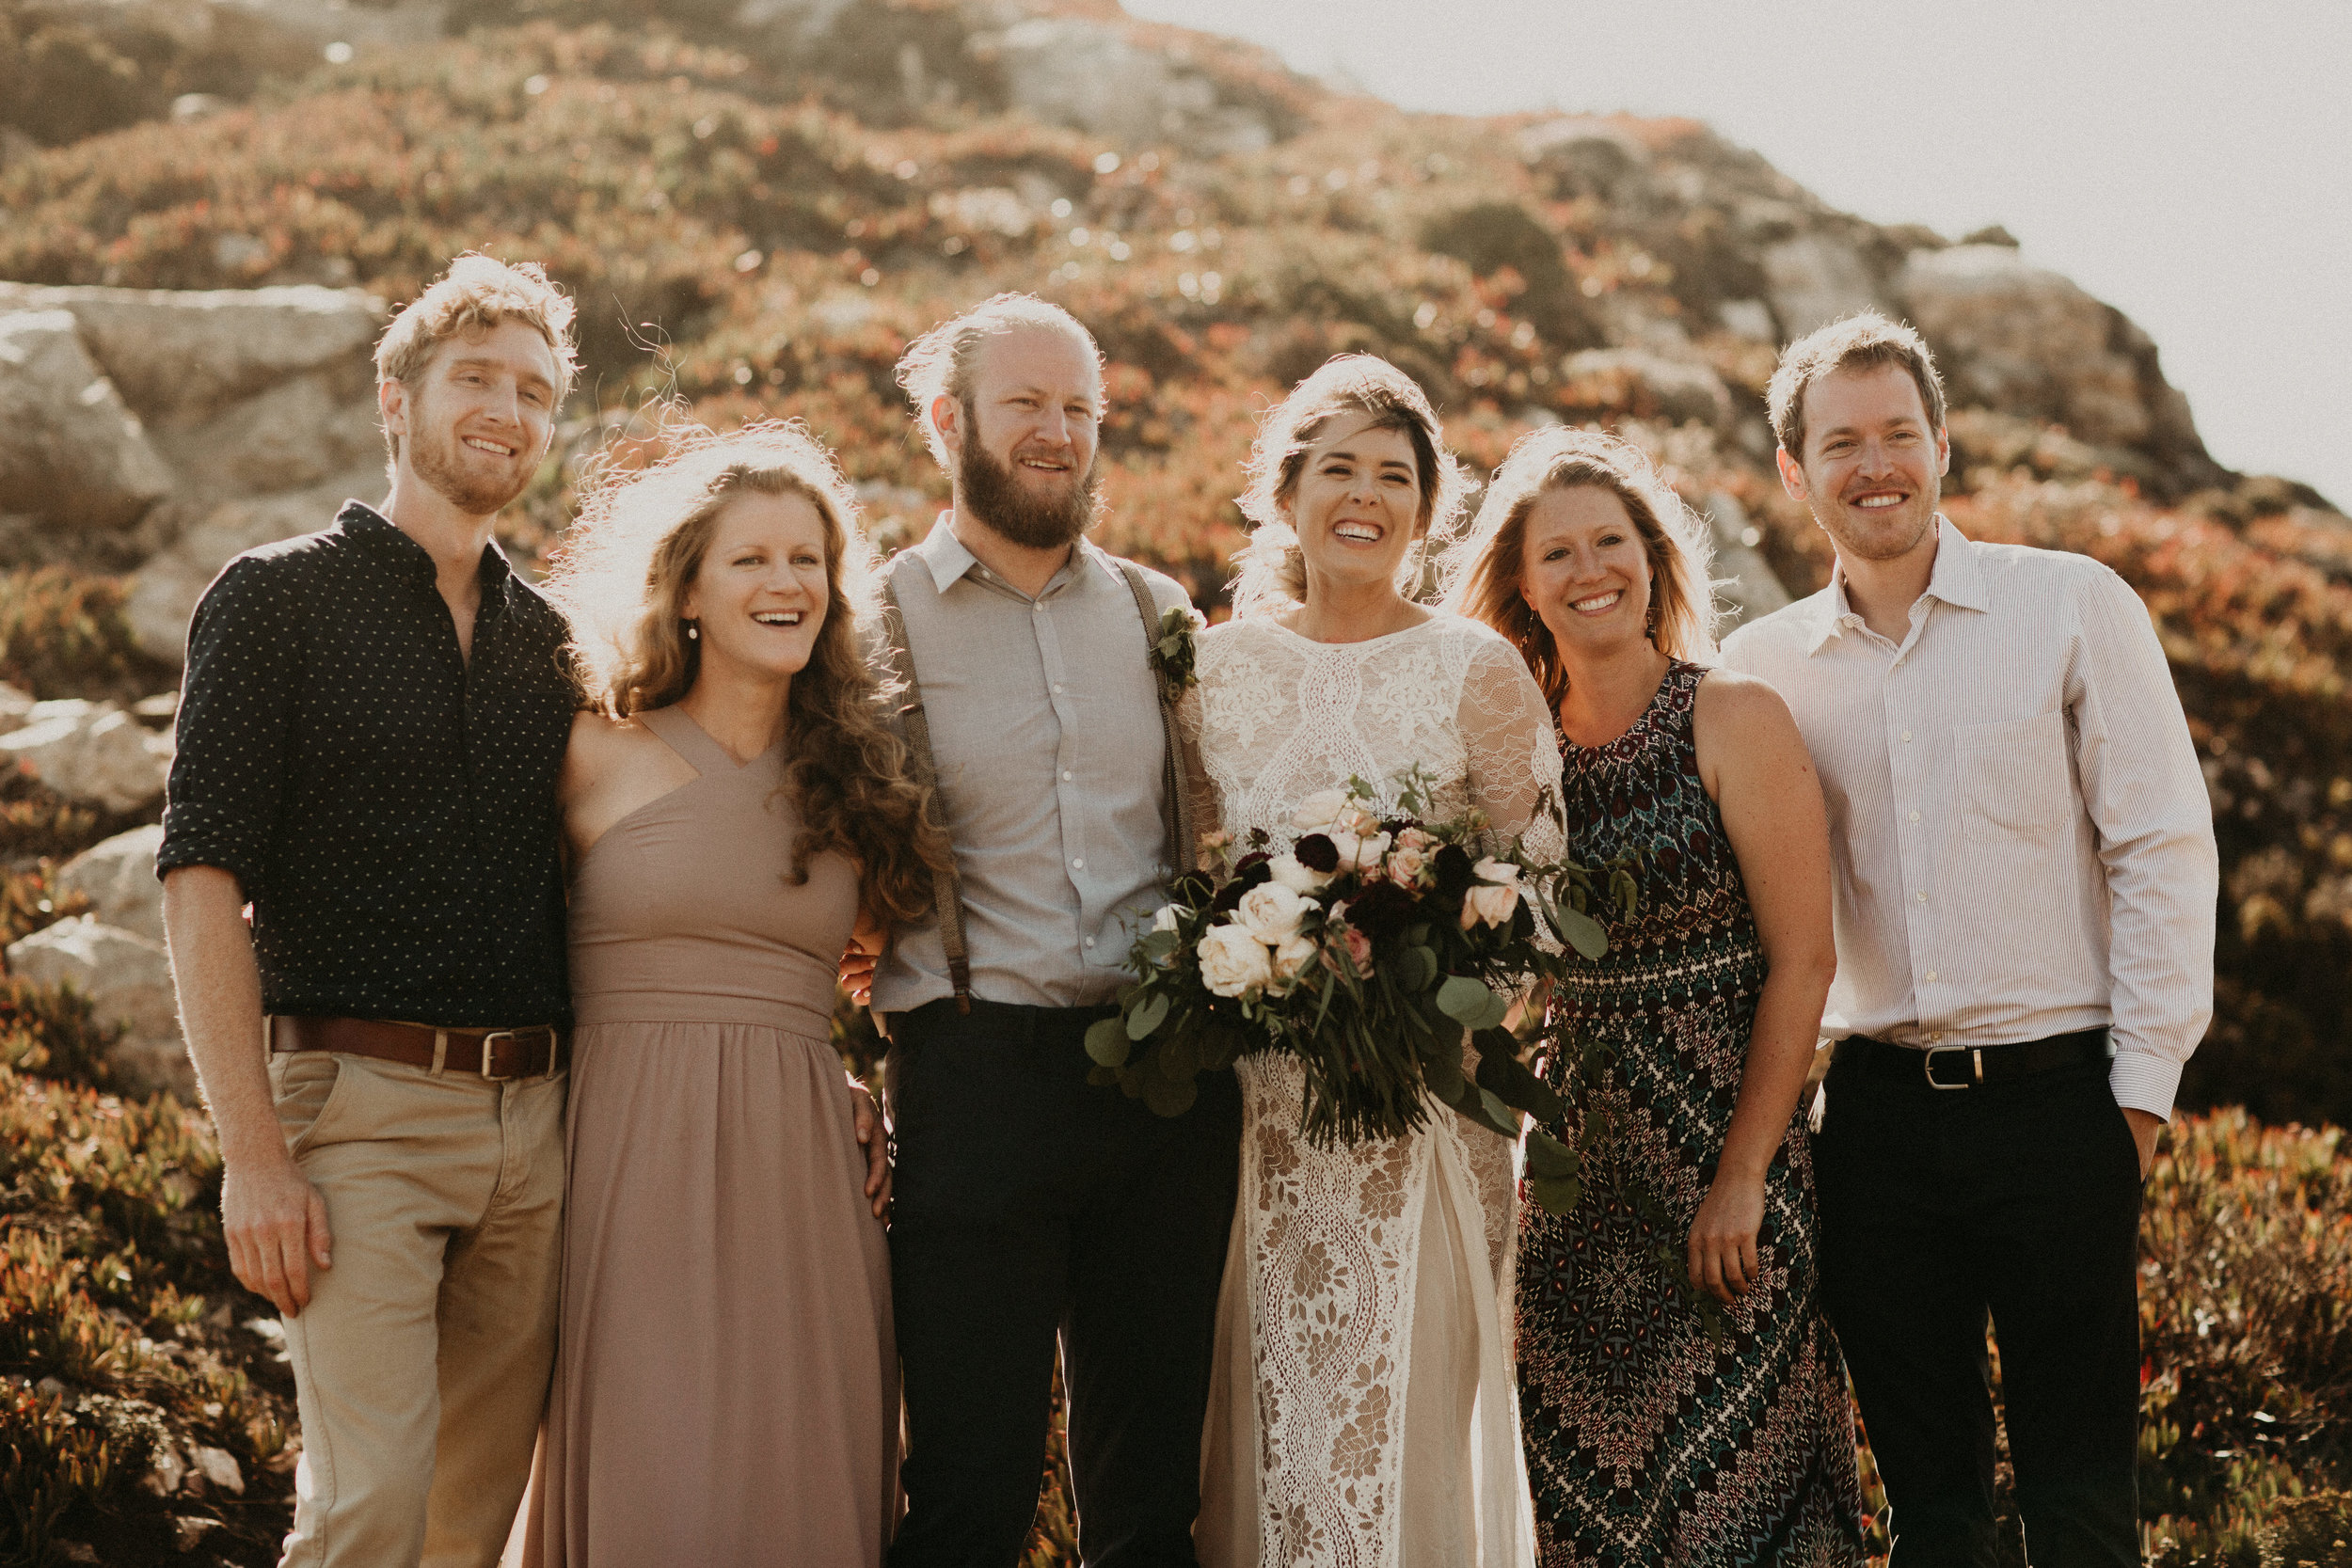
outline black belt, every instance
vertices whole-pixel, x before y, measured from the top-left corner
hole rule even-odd
[[[1864,1072],[1879,1077],[1921,1077],[1935,1090],[1959,1090],[2022,1079],[2067,1069],[2106,1065],[2115,1054],[2108,1029],[2104,1027],[2038,1039],[1983,1047],[1937,1046],[1908,1047],[1864,1037],[1851,1037],[1836,1043],[1833,1068]]]

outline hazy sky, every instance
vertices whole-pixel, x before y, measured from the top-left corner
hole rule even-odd
[[[1297,71],[1349,81],[1405,108],[1470,114],[1535,109],[1693,116],[1755,150],[1833,204],[1878,222],[1922,221],[1953,238],[1997,221],[2022,241],[2025,254],[2122,309],[2153,334],[2215,457],[2229,467],[2304,480],[2352,510],[2352,0],[2145,0],[2129,6],[2073,0],[1975,0],[1947,5],[1665,0],[1123,0],[1130,13],[1248,39],[1275,49]]]

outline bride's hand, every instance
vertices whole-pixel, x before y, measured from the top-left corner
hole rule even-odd
[[[1760,1271],[1756,1243],[1764,1210],[1764,1182],[1719,1174],[1694,1217],[1688,1240],[1688,1273],[1692,1285],[1729,1304],[1756,1281]]]
[[[875,1217],[882,1218],[886,1212],[891,1194],[892,1177],[886,1132],[881,1115],[869,1089],[851,1077],[854,1132],[857,1142],[866,1148],[868,1167],[864,1192],[870,1201]]]

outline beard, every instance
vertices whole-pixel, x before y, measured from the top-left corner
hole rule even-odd
[[[1931,473],[1923,490],[1907,502],[1859,527],[1853,526],[1852,515],[1841,502],[1834,500],[1824,506],[1811,508],[1816,521],[1842,550],[1856,558],[1874,561],[1899,559],[1916,547],[1933,531],[1940,502],[1940,478]]]
[[[998,462],[976,439],[966,443],[960,457],[957,476],[964,508],[977,520],[1018,546],[1046,550],[1069,545],[1092,526],[1099,514],[1099,494],[1095,470],[1073,477],[1063,494],[1041,498],[1026,491],[1012,467]],[[967,429],[977,427],[967,418]]]
[[[473,516],[492,516],[516,499],[528,485],[536,466],[519,463],[512,475],[469,471],[464,448],[453,429],[436,428],[425,413],[421,396],[411,397],[411,431],[407,438],[409,466],[421,481],[459,511]]]

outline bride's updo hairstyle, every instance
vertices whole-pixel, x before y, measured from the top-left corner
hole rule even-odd
[[[1236,503],[1253,528],[1248,545],[1237,554],[1232,603],[1234,614],[1275,613],[1305,601],[1306,575],[1298,536],[1283,512],[1295,494],[1309,451],[1336,420],[1367,419],[1366,428],[1401,431],[1413,446],[1421,500],[1418,519],[1425,542],[1399,567],[1398,591],[1409,594],[1423,568],[1429,547],[1451,532],[1462,510],[1467,486],[1461,465],[1445,447],[1441,423],[1426,394],[1410,377],[1376,356],[1350,355],[1333,358],[1301,382],[1264,417],[1245,470],[1249,483]]]
[[[1670,657],[1707,663],[1714,658],[1716,611],[1711,590],[1711,539],[1706,524],[1685,505],[1639,447],[1603,433],[1554,426],[1529,433],[1515,444],[1489,486],[1470,531],[1444,557],[1445,608],[1491,626],[1514,643],[1555,709],[1567,693],[1568,682],[1548,627],[1522,594],[1525,526],[1535,502],[1548,491],[1591,485],[1608,490],[1620,500],[1642,540],[1651,575],[1651,641]]]
[[[674,424],[659,436],[666,454],[640,470],[608,466],[591,476],[580,517],[567,532],[543,588],[571,622],[569,656],[589,706],[614,720],[674,704],[688,694],[699,673],[700,642],[685,636],[684,606],[727,503],[743,495],[798,496],[811,503],[823,522],[828,606],[806,667],[792,677],[787,703],[790,752],[785,774],[803,823],[793,852],[795,879],[804,883],[808,860],[826,849],[840,850],[862,863],[868,911],[895,925],[920,921],[933,912],[933,870],[947,863],[948,847],[923,790],[909,779],[904,747],[884,721],[882,687],[861,650],[861,629],[878,614],[879,577],[874,551],[857,527],[858,502],[829,451],[799,422],[767,421],[722,436],[696,425]]]

